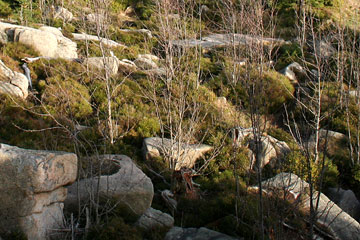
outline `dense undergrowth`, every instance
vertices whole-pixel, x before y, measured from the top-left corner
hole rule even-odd
[[[200,198],[187,199],[182,183],[172,187],[177,194],[178,208],[175,214],[175,225],[185,227],[205,227],[231,235],[248,239],[259,239],[259,222],[258,195],[248,191],[247,186],[257,185],[256,172],[248,169],[250,160],[248,148],[235,148],[232,144],[229,129],[241,125],[251,127],[251,108],[254,102],[260,103],[258,111],[268,123],[264,129],[267,134],[287,143],[293,151],[278,162],[276,168],[266,167],[263,172],[264,180],[282,171],[293,172],[308,181],[309,170],[315,180],[324,172],[323,187],[341,186],[360,193],[360,168],[358,164],[351,164],[347,141],[331,142],[324,154],[326,170],[314,165],[309,169],[304,155],[286,126],[291,124],[286,121],[287,111],[292,113],[295,119],[312,114],[303,111],[294,99],[296,89],[289,79],[277,72],[294,61],[301,61],[304,56],[300,44],[294,42],[275,48],[270,57],[275,61],[274,67],[264,68],[264,73],[258,74],[258,65],[254,63],[249,70],[241,66],[235,69],[241,83],[260,81],[261,88],[254,100],[245,84],[232,84],[229,80],[234,72],[234,62],[229,55],[229,50],[225,48],[201,52],[199,64],[187,62],[179,68],[171,90],[163,81],[152,82],[143,71],[120,73],[110,79],[115,90],[110,98],[116,143],[110,144],[107,129],[108,106],[109,102],[103,75],[89,71],[80,63],[58,59],[37,61],[29,65],[34,87],[33,93],[24,101],[5,96],[0,97],[0,142],[26,148],[76,152],[80,159],[82,170],[87,171],[90,166],[85,157],[95,154],[124,154],[132,158],[152,180],[155,187],[154,208],[170,213],[163,203],[159,191],[170,188],[164,181],[173,182],[172,172],[160,157],[149,162],[144,161],[141,150],[144,137],[163,136],[172,136],[168,129],[163,130],[160,123],[170,117],[158,109],[164,102],[164,96],[171,95],[180,102],[185,100],[190,110],[185,111],[184,125],[192,123],[191,105],[195,102],[202,120],[197,125],[198,132],[191,137],[190,142],[208,144],[220,150],[218,155],[200,175],[193,179],[202,186],[198,190]],[[111,49],[119,59],[135,60],[138,54],[151,53],[164,56],[157,18],[153,1],[115,0],[110,7],[111,24],[107,36],[129,47]],[[300,235],[306,236],[308,229],[305,217],[290,204],[275,197],[266,197],[264,201],[265,231],[268,239],[294,239]],[[143,232],[133,227],[134,218],[120,207],[103,218],[90,230],[85,239],[162,239],[167,229],[154,229],[149,232]],[[329,76],[328,82],[324,83],[322,112],[330,114],[322,122],[321,127],[347,134],[350,128],[351,136],[356,136],[359,111],[356,100],[350,99],[348,112],[345,108],[332,108],[339,100],[339,88],[333,75]],[[44,21],[37,10],[30,12],[28,7],[29,1],[12,1],[0,0],[0,17],[11,19],[34,26]],[[288,40],[296,36],[296,22],[297,0],[278,1],[276,8],[278,12],[276,34]],[[35,57],[39,54],[29,46],[11,42],[0,45],[0,59],[11,69],[21,72],[21,59],[25,57]],[[222,17],[215,12],[220,5],[215,1],[203,0],[199,3],[208,7],[210,12],[202,16],[201,23],[196,23],[194,32],[201,28],[204,32],[216,32],[216,21]],[[62,29],[64,35],[71,37],[70,32],[81,32],[85,29],[80,21],[68,23],[46,19],[45,23]],[[309,2],[316,9],[315,16],[320,22],[330,19],[325,10],[329,7],[335,8],[339,2],[314,0]],[[77,42],[80,58],[102,56],[102,51],[96,43]],[[241,122],[226,115],[215,103],[216,97],[226,97],[230,108],[245,120]],[[150,28],[156,37],[149,39],[143,34],[119,32],[119,28]],[[119,20],[117,14],[131,5],[135,10],[136,15],[131,23]],[[86,5],[88,1],[79,1],[73,6],[64,1],[66,6],[75,12]],[[199,53],[194,50],[180,60],[196,59]],[[183,94],[184,83],[180,79],[185,79],[188,93]],[[355,83],[345,83],[348,89],[357,87]],[[164,180],[155,175],[148,168],[164,176]],[[305,54],[311,68],[313,59]],[[200,78],[201,86],[196,86],[196,78]],[[314,96],[317,92],[309,90],[309,96]],[[86,126],[85,130],[79,131],[77,126]],[[357,139],[353,137],[349,140],[355,145]],[[176,112],[176,105],[167,105]],[[38,2],[34,1],[32,8],[36,9]],[[199,168],[204,163],[201,159],[198,164]],[[350,114],[349,122],[343,120]],[[294,228],[283,227],[285,223]],[[90,34],[95,29],[88,28]],[[243,55],[249,54],[245,48]]]

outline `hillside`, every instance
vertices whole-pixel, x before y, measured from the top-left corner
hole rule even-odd
[[[360,239],[360,165],[359,2],[352,0],[280,0],[274,1],[222,0],[0,0],[0,238],[5,239],[237,239]]]

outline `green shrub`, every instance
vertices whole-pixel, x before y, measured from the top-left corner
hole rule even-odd
[[[11,9],[9,4],[0,0],[0,17],[4,17],[5,18],[10,16],[12,12],[12,9]]]
[[[289,79],[283,75],[275,71],[271,70],[266,71],[259,77],[259,71],[254,68],[250,70],[248,70],[241,68],[235,72],[237,82],[232,81],[232,72],[227,66],[222,85],[223,93],[222,95],[227,97],[235,106],[242,106],[246,109],[250,109],[255,104],[258,110],[262,113],[273,114],[279,112],[285,103],[293,99],[292,95],[294,92],[294,88]]]
[[[112,217],[108,223],[95,226],[91,229],[86,239],[91,240],[121,240],[125,239],[132,240],[140,240],[143,238],[142,237],[139,231],[135,228],[129,225],[124,222],[123,218],[119,217]]]
[[[76,41],[78,49],[79,54],[80,56],[89,57],[100,57],[103,55],[100,48],[98,43],[90,41],[91,42],[86,43],[86,41]]]
[[[84,119],[89,116],[92,112],[92,108],[90,102],[90,96],[87,88],[76,81],[69,79],[64,80],[58,77],[53,77],[46,79],[49,83],[45,89],[43,93],[42,99],[45,104],[48,111],[56,116],[62,117],[66,116],[70,118],[74,117],[78,119]]]
[[[138,134],[143,137],[153,137],[158,131],[159,133],[160,128],[159,124],[158,119],[154,118],[144,118],[139,122],[137,130]]]
[[[3,54],[8,56],[12,58],[17,61],[20,61],[22,58],[27,57],[35,57],[39,56],[39,53],[30,46],[17,42],[10,42],[3,46],[2,51]]]
[[[267,130],[268,135],[269,135],[281,141],[284,141],[289,144],[294,142],[293,136],[292,138],[291,134],[280,128],[274,128],[274,127]]]
[[[323,156],[321,153],[319,156],[319,162],[314,164],[313,159],[308,160],[304,155],[302,155],[300,151],[293,151],[288,154],[286,158],[286,162],[287,166],[286,165],[285,171],[289,171],[297,175],[305,181],[309,181],[309,165],[308,161],[310,161],[311,172],[312,178],[313,183],[315,183],[315,187],[318,187],[319,180],[323,170],[322,166]],[[331,187],[335,187],[338,182],[339,172],[336,165],[327,157],[325,157],[324,168],[323,176],[324,176],[322,185],[324,188]]]
[[[282,45],[276,53],[276,56],[275,56],[277,59],[275,69],[280,70],[284,68],[288,65],[299,60],[301,56],[302,55],[300,46],[298,44],[294,43],[290,44],[286,44]]]

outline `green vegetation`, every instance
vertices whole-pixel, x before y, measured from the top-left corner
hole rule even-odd
[[[151,0],[113,0],[107,9],[110,21],[102,30],[79,19],[69,22],[53,19],[38,9],[39,1],[12,1],[0,0],[0,17],[14,19],[20,23],[31,25],[45,23],[61,28],[64,36],[71,38],[73,32],[97,33],[127,46],[101,49],[99,42],[76,41],[79,57],[76,61],[61,59],[42,59],[29,64],[34,89],[26,100],[15,99],[8,96],[0,96],[0,142],[27,148],[76,152],[80,160],[79,178],[100,174],[100,164],[87,157],[96,154],[122,154],[130,156],[152,180],[155,189],[154,208],[170,213],[159,193],[163,189],[172,189],[179,206],[174,213],[175,225],[185,227],[205,227],[237,237],[248,239],[261,239],[259,218],[263,216],[264,232],[268,239],[289,238],[301,233],[304,238],[308,237],[309,226],[303,213],[297,211],[292,204],[278,196],[262,195],[262,213],[259,207],[259,194],[250,187],[281,172],[291,172],[314,185],[314,189],[333,187],[349,188],[358,194],[360,190],[360,163],[356,161],[359,150],[360,109],[356,97],[348,95],[348,90],[357,89],[358,60],[352,54],[357,53],[358,43],[353,44],[360,32],[353,30],[344,33],[347,43],[342,46],[335,41],[331,42],[337,53],[327,58],[314,55],[312,37],[322,37],[327,40],[326,32],[339,33],[334,30],[327,12],[336,9],[340,3],[335,0],[308,0],[306,20],[311,19],[318,34],[300,36],[296,25],[301,23],[295,16],[300,10],[297,0],[281,0],[274,7],[271,0],[264,6],[262,19],[268,27],[273,7],[277,13],[272,20],[278,24],[273,30],[265,28],[257,32],[258,23],[239,18],[242,7],[254,11],[251,1],[237,2],[229,9],[222,2],[209,0],[187,1],[179,9],[172,5],[168,15],[162,17]],[[197,198],[189,197],[184,182],[177,182],[166,160],[169,156],[144,160],[141,149],[144,137],[163,136],[178,141],[211,145],[214,149],[198,160],[194,168],[196,172],[193,180],[201,186],[195,188]],[[101,216],[90,216],[93,224],[85,239],[162,239],[168,229],[156,228],[146,232],[133,226],[139,216],[134,216],[123,206],[116,206],[108,213]],[[250,169],[253,153],[248,147],[236,145],[231,136],[233,127],[256,127],[260,135],[268,135],[286,143],[292,150],[276,161],[275,168],[269,165],[264,168],[260,180],[257,168]],[[242,45],[223,46],[209,49],[172,46],[167,39],[179,39],[205,37],[209,33],[237,33],[281,37],[292,43],[263,46],[256,41]],[[108,56],[111,50],[118,59],[136,60],[139,54],[154,54],[162,59],[156,62],[165,72],[157,74],[141,70],[126,71],[110,76],[101,70],[88,69],[81,62],[84,58]],[[25,57],[35,57],[40,54],[29,46],[16,42],[0,43],[0,59],[13,70],[22,72],[21,59]],[[305,143],[316,129],[327,129],[345,134],[349,139],[319,139],[317,153]],[[292,81],[277,71],[296,61],[305,67],[306,75],[295,72],[298,81]],[[64,6],[73,11],[88,7],[87,14],[94,6],[88,1],[82,0],[71,6],[69,1],[64,1]],[[149,38],[146,34],[120,31],[128,27],[133,28],[149,28],[154,38]],[[117,204],[100,202],[94,205],[104,211]],[[131,17],[121,15],[130,5],[136,13]],[[75,216],[81,229],[85,226],[85,215]],[[230,25],[231,18],[225,19],[230,12],[239,19]],[[320,70],[322,74],[318,79],[312,70]],[[226,101],[216,102],[220,97],[225,97]],[[304,36],[304,45],[298,40]]]
[[[12,11],[8,3],[1,1],[0,2],[0,17],[6,17],[10,16]]]

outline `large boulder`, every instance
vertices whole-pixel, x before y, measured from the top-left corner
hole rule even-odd
[[[90,69],[97,71],[105,70],[106,71],[111,75],[116,75],[118,72],[120,62],[115,56],[113,57],[91,57],[84,60],[83,64],[90,67]]]
[[[260,36],[254,36],[242,34],[211,34],[204,37],[200,40],[196,39],[174,40],[171,42],[174,46],[183,47],[193,47],[200,46],[204,48],[214,48],[219,47],[232,46],[233,44],[238,45],[250,46],[250,47],[261,43],[265,45],[278,45],[287,43],[283,39],[269,38],[263,38]]]
[[[326,143],[327,145],[327,150],[329,154],[334,154],[341,145],[341,142],[348,139],[346,135],[345,134],[329,130],[323,129],[319,129],[318,136],[319,140],[318,144],[316,141],[316,133],[313,133],[307,141],[307,146],[308,144],[309,149],[314,149],[317,144],[320,148],[324,148]]]
[[[346,139],[346,135],[345,135],[342,133],[341,133],[334,131],[323,129],[319,129],[319,138],[323,139],[327,137],[330,138],[337,140],[339,140]],[[315,133],[310,136],[309,141],[315,141],[316,136]]]
[[[327,194],[330,199],[337,204],[340,208],[346,212],[355,219],[358,220],[360,219],[360,203],[356,197],[353,191],[349,190],[345,190],[341,188],[329,188]]]
[[[249,148],[250,158],[250,170],[258,166],[259,165],[262,169],[265,165],[269,164],[273,166],[276,162],[276,160],[281,158],[291,151],[289,147],[285,141],[281,141],[271,136],[267,135],[262,135],[260,139],[260,146],[259,163],[256,162],[255,149],[256,151],[256,144],[254,138],[253,128],[246,128],[238,127],[233,129],[232,130],[232,136],[234,144],[240,146],[244,146]]]
[[[149,54],[138,54],[137,58],[143,58],[151,60],[155,62],[159,61],[160,60],[159,57],[155,56],[157,55]]]
[[[76,43],[65,37],[59,34],[60,33],[53,28],[50,32],[49,28],[42,27],[42,30],[23,26],[0,22],[0,32],[4,33],[8,36],[8,40],[18,42],[29,45],[39,52],[41,56],[45,57],[54,58],[68,58],[72,59],[78,57],[77,52],[77,47]]]
[[[165,237],[165,240],[210,240],[208,239],[215,240],[233,240],[237,239],[221,233],[203,227],[198,229],[196,228],[190,228],[172,227]]]
[[[39,30],[52,33],[53,34],[57,36],[63,37],[63,35],[60,29],[58,28],[47,26],[43,26],[39,28]]]
[[[308,215],[310,214],[310,201],[312,201],[315,207],[317,203],[317,197],[319,193],[319,203],[317,211],[316,220],[317,226],[333,236],[334,239],[346,240],[350,239],[355,240],[360,240],[360,224],[322,193],[314,192],[312,200],[309,194],[309,184],[294,174],[288,173],[281,173],[272,178],[262,182],[263,189],[268,194],[278,195],[280,193],[282,197],[297,205],[300,211]]]
[[[100,161],[105,161],[114,163],[118,170],[114,174],[108,175],[102,175],[98,177],[83,179],[75,183],[68,187],[68,196],[65,202],[65,206],[70,208],[78,204],[78,196],[81,202],[85,202],[94,197],[98,192],[102,199],[114,200],[117,204],[121,204],[127,207],[135,214],[139,216],[146,212],[146,211],[151,205],[154,193],[153,185],[151,181],[133,162],[130,158],[124,155],[103,155],[98,157]]]
[[[284,75],[290,79],[293,83],[297,83],[297,74],[300,74],[305,75],[306,73],[306,72],[302,66],[298,63],[296,62],[294,62],[292,63],[284,68],[285,69],[280,70],[280,73]]]
[[[169,228],[173,227],[174,223],[174,218],[168,214],[152,208],[149,208],[138,220],[135,225],[138,226],[143,229],[148,230],[152,230],[150,229],[161,227],[159,228],[165,227]]]
[[[63,225],[63,201],[65,200],[67,192],[64,186],[75,181],[77,172],[77,158],[75,154],[63,152],[57,152],[33,150],[28,150],[3,144],[0,144],[0,228],[0,234],[19,230],[23,231],[29,240],[36,240],[47,239],[52,229],[61,228]]]
[[[143,70],[148,70],[157,69],[158,67],[158,65],[153,60],[153,59],[146,55],[139,55],[137,59],[134,62],[137,67]]]
[[[213,149],[212,147],[204,144],[193,144],[179,143],[170,139],[155,137],[151,137],[149,138],[145,138],[143,144],[143,152],[146,159],[156,158],[157,157],[164,156],[166,160],[174,162],[174,170],[179,170],[184,167],[188,168],[192,168],[195,164],[196,160],[202,156],[207,152]]]
[[[24,74],[14,71],[13,71],[9,68],[0,60],[0,94],[10,94],[10,95],[24,99],[28,96],[28,87],[29,83],[28,80]]]
[[[35,30],[21,29],[15,29],[14,40],[31,46],[40,53],[41,56],[53,58],[77,58],[78,56],[76,51],[77,47],[76,43],[67,38],[63,36],[58,35],[48,31]]]

